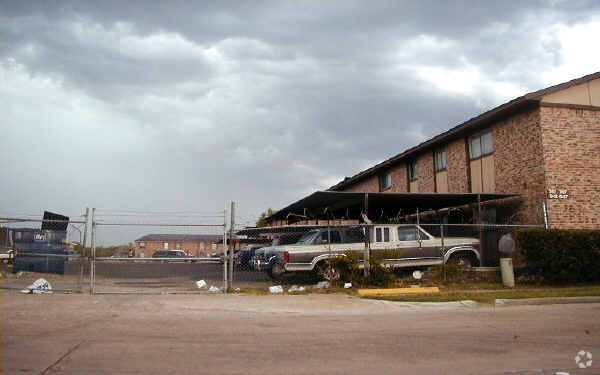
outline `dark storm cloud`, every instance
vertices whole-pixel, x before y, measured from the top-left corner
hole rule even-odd
[[[481,2],[348,1],[340,2],[231,1],[207,2],[88,1],[17,1],[0,3],[0,66],[3,124],[8,129],[1,141],[8,183],[0,191],[7,198],[0,213],[21,212],[51,205],[61,211],[79,211],[84,205],[115,208],[149,208],[207,210],[222,209],[228,200],[238,200],[242,218],[249,219],[268,207],[278,208],[316,189],[322,189],[511,98],[553,83],[544,75],[568,64],[559,31],[598,20],[600,3],[583,1]],[[591,72],[575,66],[571,78]]]

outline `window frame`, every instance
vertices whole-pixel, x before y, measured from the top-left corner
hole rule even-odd
[[[434,169],[436,173],[438,172],[442,172],[447,170],[447,153],[445,148],[441,149],[439,149],[434,152]],[[440,166],[438,155],[443,161],[443,166]]]
[[[492,130],[488,130],[477,134],[472,136],[468,138],[469,152],[469,157],[470,161],[479,159],[494,153],[494,139]],[[473,148],[474,140],[478,144],[479,150],[479,154],[474,157]],[[484,142],[484,137],[489,137],[490,142],[489,147],[490,149],[486,150],[486,145]]]
[[[379,175],[379,187],[380,191],[385,191],[391,189],[393,185],[392,175],[391,171],[388,170]]]
[[[418,160],[419,159],[414,159],[408,163],[408,173],[409,181],[413,182],[419,179]]]

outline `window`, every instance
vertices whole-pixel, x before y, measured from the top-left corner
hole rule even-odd
[[[340,234],[337,230],[334,230],[330,231],[325,231],[321,232],[319,243],[341,243],[341,239]]]
[[[491,154],[494,152],[492,132],[488,132],[471,138],[469,144],[470,158],[474,159]]]
[[[364,242],[365,239],[363,231],[361,228],[350,228],[345,231],[345,242],[350,243],[357,243]]]
[[[163,244],[163,248],[166,250],[168,250],[169,246],[168,242],[164,242]]]
[[[181,249],[181,243],[176,243],[176,249]]]
[[[411,161],[408,167],[409,169],[409,177],[410,181],[413,181],[418,179],[418,169],[417,160],[412,160],[414,161]]]
[[[145,248],[145,242],[139,242],[139,247],[141,248]]]
[[[383,227],[385,228],[376,228],[375,231],[376,242],[390,242],[390,231],[388,227]]]
[[[446,151],[444,150],[440,150],[435,152],[435,171],[437,172],[446,170],[447,166],[447,162]]]
[[[415,227],[398,227],[398,240],[401,241],[416,241],[417,239],[417,228]]]
[[[380,187],[380,191],[389,190],[392,186],[392,175],[389,171],[379,176]]]

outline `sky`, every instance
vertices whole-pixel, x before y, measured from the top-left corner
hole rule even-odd
[[[324,190],[336,183],[479,114],[523,94],[600,70],[600,2],[594,1],[277,1],[26,1],[0,1],[0,217],[40,217],[45,209],[79,218],[85,207],[97,207],[99,220],[106,222],[214,223],[223,221],[213,214],[236,202],[236,223],[253,225],[261,211],[281,208],[317,190]],[[105,234],[104,243],[128,242],[154,227]]]

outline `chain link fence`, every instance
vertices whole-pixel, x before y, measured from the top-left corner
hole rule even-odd
[[[90,217],[90,232],[86,228],[88,220],[69,221],[67,231],[38,230],[41,220],[14,219],[0,232],[0,246],[4,248],[2,288],[25,290],[39,278],[44,278],[57,291],[103,293],[218,293],[234,289],[263,288],[277,284],[310,284],[331,278],[329,259],[341,256],[349,251],[356,253],[362,269],[367,268],[372,259],[396,269],[414,269],[458,261],[473,267],[498,267],[500,257],[514,255],[501,253],[499,243],[507,234],[514,245],[515,232],[521,228],[543,227],[538,225],[414,223],[410,224],[346,224],[337,222],[244,229],[233,234],[227,224],[227,212],[197,213],[164,213],[94,210]],[[84,246],[87,233],[89,246]]]
[[[45,290],[49,284],[54,291],[71,292],[80,292],[84,290],[84,285],[89,279],[90,264],[88,259],[77,252],[74,241],[80,238],[82,233],[81,227],[85,225],[84,221],[70,220],[72,221],[50,220],[43,221],[66,225],[66,230],[57,230],[41,229],[42,220],[23,218],[2,218],[5,225],[1,230],[0,241],[2,277],[0,288],[20,290],[24,292],[36,292]],[[43,287],[33,283],[42,277],[46,282]]]
[[[342,256],[349,251],[356,253],[362,269],[372,260],[391,268],[412,270],[452,262],[468,267],[498,267],[500,258],[514,256],[515,247],[507,247],[505,255],[501,253],[499,245],[503,237],[507,244],[515,245],[515,232],[520,229],[529,228],[544,228],[539,225],[456,224],[381,224],[331,225],[295,225],[266,228],[248,228],[237,233],[252,238],[268,241],[267,245],[248,250],[248,254],[240,257],[250,259],[243,264],[251,271],[264,273],[275,283],[291,283],[313,282],[330,278],[332,270],[328,268],[328,260],[332,258]],[[238,281],[234,273],[233,279],[236,286]]]
[[[92,217],[90,288],[91,293],[100,294],[113,293],[124,294],[213,293],[222,292],[227,286],[227,271],[224,262],[224,251],[229,243],[226,230],[226,212],[190,213],[131,213],[115,211],[94,210]]]

